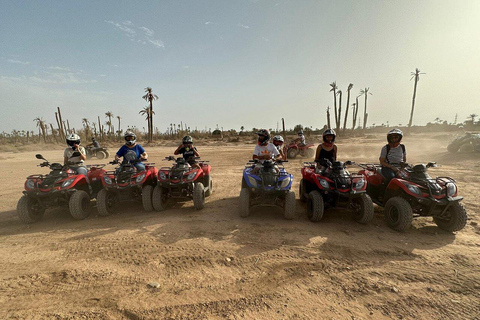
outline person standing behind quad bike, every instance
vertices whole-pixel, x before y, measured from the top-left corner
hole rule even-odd
[[[117,152],[115,156],[115,160],[117,163],[122,156],[124,163],[135,159],[127,159],[124,157],[132,151],[136,154],[136,159],[140,159],[141,161],[146,160],[148,156],[144,149],[140,144],[136,144],[136,134],[130,131],[128,131],[124,134],[124,138],[126,142]],[[139,171],[145,171],[145,166],[142,162],[137,162],[132,165]]]
[[[282,159],[285,160],[287,159],[286,153],[284,151],[285,147],[283,147],[284,141],[283,137],[280,135],[278,135],[273,138],[273,145],[276,147],[280,154]]]
[[[315,162],[317,162],[317,166],[326,166],[326,159],[332,163],[336,161],[337,157],[337,145],[333,142],[335,142],[336,134],[333,129],[327,129],[322,133],[323,142],[318,146],[316,151]]]
[[[194,167],[199,168],[198,164],[196,162],[195,157],[200,157],[200,156],[197,150],[193,145],[193,139],[191,136],[187,135],[182,140],[182,144],[174,151],[174,155],[177,155],[182,154],[184,158],[190,166]]]
[[[402,162],[406,162],[406,150],[404,145],[400,143],[403,137],[403,132],[398,129],[393,129],[387,133],[387,140],[388,144],[384,146],[381,150],[380,158],[379,158],[382,168],[381,170],[382,174],[385,178],[387,183],[395,177],[396,173],[399,169],[399,167]]]
[[[87,176],[88,171],[83,162],[86,160],[86,152],[84,147],[80,146],[81,140],[79,135],[72,133],[66,137],[66,142],[68,146],[64,151],[64,165],[67,166],[78,174],[83,174],[81,175]]]

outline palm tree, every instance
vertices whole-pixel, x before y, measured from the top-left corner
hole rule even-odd
[[[358,110],[357,103],[353,103],[352,106],[352,119],[353,117],[352,131],[356,130],[355,129],[356,119]],[[358,102],[358,97],[356,99]]]
[[[105,113],[106,117],[108,117],[107,125],[109,126],[108,133],[111,133],[112,129],[112,125],[111,118],[114,116],[112,112],[108,111]]]
[[[121,119],[123,119],[119,116],[117,116],[118,122],[119,123],[117,132],[118,132],[119,137],[121,133],[121,125],[120,127],[121,123]]]
[[[89,125],[89,120],[87,118],[83,118],[82,121],[82,123],[85,129],[85,138],[88,139]]]
[[[158,96],[152,93],[152,87],[148,87],[144,89],[146,93],[142,98],[148,102],[150,110],[149,111],[148,128],[148,134],[149,132],[148,138],[148,142],[152,142],[153,140],[153,113],[154,115],[153,108],[153,101],[158,99]]]
[[[145,120],[147,121],[147,124],[150,124],[151,115],[150,111],[151,112],[150,106],[146,105],[148,106],[143,107],[145,108],[143,109],[138,113],[140,114],[144,116],[145,116]],[[153,113],[154,115],[154,112]]]
[[[367,107],[367,100],[368,94],[373,95],[369,92],[369,88],[365,88],[360,91],[360,96],[363,95],[365,96],[364,114],[363,125],[363,131],[365,134],[367,120],[368,116],[367,111],[366,113]]]
[[[330,107],[328,106],[326,110],[327,116],[327,124],[328,128],[331,128],[331,124],[330,113]]]
[[[40,117],[38,117],[33,120],[37,122],[36,126],[41,130],[44,141],[46,144],[46,139],[45,124],[44,120]]]
[[[419,75],[422,74],[426,74],[424,73],[420,73],[420,71],[417,67],[415,71],[416,72],[411,72],[412,77],[411,78],[410,80],[415,79],[414,86],[414,91],[412,101],[412,106],[408,128],[410,129],[413,119],[413,115],[415,103],[416,94],[417,84],[419,80]]]
[[[331,88],[330,92],[333,92],[334,102],[335,119],[335,123],[337,123],[337,117],[338,119],[337,112],[336,94],[336,91],[338,88],[335,81],[330,84]],[[330,129],[330,126],[329,127]]]
[[[339,95],[339,103],[338,114],[338,118],[336,118],[336,127],[337,135],[339,134],[341,121],[341,114],[342,96],[342,92],[343,91],[339,90],[337,91],[337,95]]]
[[[473,126],[475,119],[475,118],[479,115],[475,114],[471,114],[468,116],[469,120],[470,118]]]
[[[345,115],[344,123],[343,128],[343,133],[345,133],[347,120],[349,108],[350,91],[353,87],[353,85],[354,84],[350,83],[347,89],[347,99]]]

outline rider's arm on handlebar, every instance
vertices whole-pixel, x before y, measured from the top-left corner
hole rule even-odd
[[[140,160],[147,160],[148,158],[148,154],[145,152],[140,155]]]

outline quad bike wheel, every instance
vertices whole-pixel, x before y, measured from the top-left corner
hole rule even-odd
[[[299,192],[300,200],[303,202],[307,202],[306,187],[306,181],[303,179],[300,180],[299,188]]]
[[[24,194],[19,200],[17,204],[17,214],[19,218],[22,222],[30,224],[38,221],[42,219],[45,212],[45,208],[41,205],[37,199],[30,197]]]
[[[101,160],[106,158],[107,156],[105,152],[103,151],[98,151],[96,154],[97,159]]]
[[[324,203],[323,199],[321,195],[318,191],[314,190],[315,191],[312,191],[308,194],[307,209],[308,218],[313,222],[317,222],[321,220],[323,216],[324,210]]]
[[[285,196],[284,219],[290,220],[294,219],[295,215],[296,204],[295,197],[295,193],[292,191],[288,191]]]
[[[73,218],[78,220],[82,220],[88,217],[91,209],[90,202],[90,198],[89,194],[85,191],[81,190],[76,190],[72,195],[69,200],[69,206],[70,212]]]
[[[447,219],[438,217],[434,217],[433,219],[437,226],[442,229],[449,232],[459,231],[465,227],[467,220],[467,214],[462,204],[458,202],[451,204],[446,213],[448,217]]]
[[[106,191],[105,189],[102,189],[98,192],[97,197],[97,207],[98,211],[101,216],[108,216],[114,213],[115,210],[116,198],[115,194],[111,192]]]
[[[205,185],[208,186],[208,190],[205,192],[205,196],[207,197],[211,195],[213,191],[213,183],[211,178],[209,174],[205,179]]]
[[[359,197],[352,199],[353,218],[356,222],[364,224],[368,223],[372,221],[374,216],[374,210],[373,203],[371,199],[368,195],[364,193]]]
[[[297,154],[297,150],[296,150],[292,148],[288,150],[287,153],[287,157],[288,159],[292,159],[296,158]]]
[[[195,183],[193,191],[193,198],[194,206],[196,210],[200,210],[204,208],[205,202],[205,193],[203,184],[200,182],[196,182],[198,183]]]
[[[156,211],[162,211],[166,209],[168,199],[167,194],[163,188],[159,185],[158,185],[153,189],[152,202],[153,206]]]
[[[107,151],[105,151],[106,158],[105,156],[106,159],[110,157],[110,153]]]
[[[412,209],[408,201],[401,197],[397,196],[391,198],[386,202],[384,210],[385,219],[388,226],[394,230],[398,231],[403,232],[410,227],[413,219],[413,214]]]
[[[240,217],[245,218],[249,216],[250,214],[250,200],[251,192],[249,188],[242,188],[240,193],[239,200],[239,211]]]
[[[149,185],[147,185],[143,187],[142,192],[142,203],[143,207],[146,212],[150,212],[154,210],[153,204],[152,202],[153,186]]]
[[[306,150],[306,157],[309,158],[313,158],[315,155],[315,151],[312,149],[310,148]]]
[[[242,189],[245,188],[249,188],[248,184],[247,183],[243,177],[242,176],[242,180],[241,185]]]

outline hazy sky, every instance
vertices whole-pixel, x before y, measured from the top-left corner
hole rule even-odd
[[[146,123],[138,112],[147,104],[141,99],[145,87],[150,86],[160,98],[154,105],[156,126],[164,131],[168,124],[182,121],[192,128],[214,128],[216,124],[225,128],[275,127],[283,116],[289,128],[299,123],[320,128],[326,123],[325,108],[334,104],[329,85],[334,80],[345,93],[349,83],[353,83],[351,104],[362,88],[369,87],[372,94],[368,99],[369,123],[407,124],[414,86],[409,74],[417,68],[424,72],[418,85],[416,109],[414,124],[423,124],[439,117],[452,123],[457,112],[459,121],[464,121],[470,113],[480,113],[480,1],[319,1],[282,0],[206,1],[18,1],[0,0],[0,131],[35,128],[34,118],[39,116],[55,125],[55,107],[61,107],[64,118],[68,118],[73,126],[80,127],[82,117],[94,121],[99,114],[104,122],[106,110],[122,117],[122,127],[128,124],[143,127]],[[346,93],[342,99],[345,108]]]

